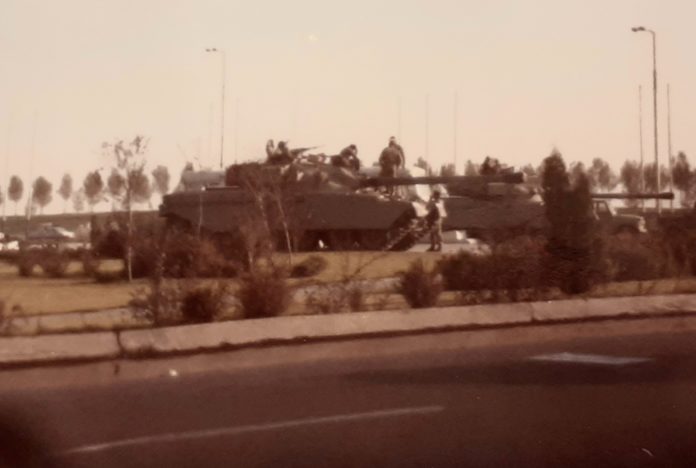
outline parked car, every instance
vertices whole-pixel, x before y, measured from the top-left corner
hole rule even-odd
[[[50,224],[43,224],[34,230],[28,233],[27,238],[28,241],[70,241],[75,238],[75,234],[72,232],[64,228]]]

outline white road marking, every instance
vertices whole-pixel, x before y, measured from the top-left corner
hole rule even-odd
[[[157,443],[171,443],[186,440],[194,440],[226,436],[295,428],[307,426],[342,423],[364,420],[428,414],[444,411],[444,406],[423,406],[421,407],[412,407],[398,408],[368,412],[335,415],[282,421],[267,423],[193,431],[188,431],[176,433],[168,433],[117,440],[97,444],[85,445],[70,449],[60,454],[65,456],[98,452],[116,448],[127,447]]]
[[[561,353],[533,356],[528,359],[538,361],[561,362],[574,363],[589,364],[613,366],[619,366],[642,363],[652,361],[652,358],[632,357],[625,357],[604,355],[586,354],[581,354],[565,352]]]

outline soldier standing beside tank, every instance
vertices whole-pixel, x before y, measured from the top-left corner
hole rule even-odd
[[[445,214],[441,199],[441,194],[439,190],[434,190],[426,206],[427,212],[425,219],[430,231],[430,248],[426,250],[434,253],[434,251],[438,252],[442,250],[442,220]]]

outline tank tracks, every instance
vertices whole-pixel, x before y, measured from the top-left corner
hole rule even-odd
[[[428,227],[426,220],[423,218],[414,218],[409,221],[409,223],[396,229],[396,231],[387,243],[382,249],[382,251],[404,251],[412,248],[421,237],[427,233]]]

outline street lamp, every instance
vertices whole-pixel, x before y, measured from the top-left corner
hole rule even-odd
[[[660,172],[658,152],[658,134],[657,111],[657,79],[656,56],[656,35],[655,31],[646,28],[642,26],[632,28],[632,32],[648,32],[652,35],[653,67],[653,104],[654,118],[653,116],[654,124],[654,152],[656,176],[656,189],[659,193],[660,187]],[[659,214],[661,211],[661,204],[659,199],[656,199],[656,206]]]
[[[224,132],[225,110],[225,93],[226,71],[226,59],[224,50],[220,50],[215,48],[206,48],[205,51],[211,53],[221,53],[221,68],[222,74],[221,81],[221,130],[220,161],[220,169],[223,169],[224,141]]]

